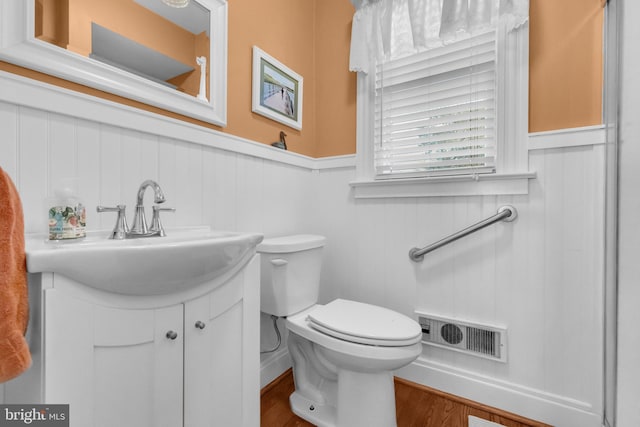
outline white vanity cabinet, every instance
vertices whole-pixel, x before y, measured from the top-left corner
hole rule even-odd
[[[58,274],[46,273],[31,275],[41,297],[38,307],[31,308],[42,313],[32,326],[31,344],[34,364],[28,373],[13,381],[5,390],[5,403],[55,403],[70,404],[70,426],[75,427],[175,427],[179,426],[192,427],[219,426],[258,427],[259,421],[259,264],[254,258],[246,266],[229,277],[203,284],[186,292],[160,296],[126,296],[106,293],[89,288]]]
[[[184,382],[184,426],[259,426],[259,288],[252,286],[253,297],[247,302],[241,283],[231,283],[205,296],[186,303],[184,307],[184,337],[185,341]],[[252,281],[259,286],[259,262],[255,262]]]
[[[44,354],[43,403],[70,403],[70,423],[75,426],[182,426],[183,368],[183,306],[179,304],[164,308],[131,309],[103,306],[77,298],[68,292],[47,288],[44,292]],[[166,338],[167,331],[172,331],[178,336],[173,340]]]

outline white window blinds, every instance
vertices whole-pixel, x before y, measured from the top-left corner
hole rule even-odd
[[[442,175],[490,173],[495,171],[496,144],[496,32],[493,30],[403,58],[385,61],[376,66],[375,89],[375,139],[374,162],[377,178],[389,178]]]

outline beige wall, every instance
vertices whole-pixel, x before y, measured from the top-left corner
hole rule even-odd
[[[355,153],[356,99],[356,75],[348,71],[348,66],[351,20],[355,10],[348,0],[271,0],[267,2],[257,2],[253,0],[235,0],[229,3],[229,73],[228,126],[223,131],[268,144],[278,140],[279,131],[284,130],[287,135],[287,144],[290,150],[313,157],[321,157]],[[298,131],[251,112],[251,47],[256,45],[304,77],[303,124],[302,130]]]
[[[529,130],[533,132],[602,124],[602,86],[603,76],[602,55],[603,11],[601,0],[530,0],[530,89]]]
[[[282,129],[287,135],[287,144],[290,150],[303,154],[315,157],[316,147],[315,131],[316,127],[315,68],[314,53],[315,43],[315,0],[272,0],[266,1],[244,0],[234,0],[229,2],[229,46],[228,87],[228,124],[223,131],[256,141],[269,144],[279,140],[279,133]],[[262,116],[251,112],[251,100],[252,48],[255,45],[303,77],[303,115],[302,130],[296,130]]]
[[[316,20],[317,24],[316,35],[317,44],[315,49],[317,80],[316,78],[317,96],[317,126],[316,130],[317,148],[316,157],[322,157],[335,155],[352,154],[356,152],[356,73],[348,72],[350,38],[351,34],[351,25],[354,9],[349,1],[343,0],[321,0],[316,3]]]
[[[226,128],[221,128],[169,112],[0,62],[0,70],[9,71],[181,119],[266,144],[277,141],[280,130],[286,131],[289,149],[313,157],[355,153],[356,91],[356,75],[348,71],[348,58],[351,20],[354,10],[349,0],[271,0],[267,2],[250,0],[234,0],[229,2],[228,124]],[[602,26],[603,12],[600,0],[531,0],[530,51],[530,132],[601,124],[602,58]],[[251,67],[252,45],[256,45],[304,77],[303,128],[298,131],[251,112]]]

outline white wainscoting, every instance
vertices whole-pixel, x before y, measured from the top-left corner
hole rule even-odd
[[[87,226],[89,230],[111,229],[115,223],[114,214],[96,214],[95,206],[125,204],[130,217],[133,211],[138,185],[146,179],[153,179],[160,183],[167,198],[166,206],[175,207],[176,213],[166,213],[163,218],[165,227],[207,224],[217,229],[244,231],[259,231],[269,236],[306,230],[312,226],[310,207],[301,201],[307,197],[313,173],[310,168],[235,152],[228,149],[235,141],[239,147],[244,144],[235,137],[209,131],[209,145],[194,143],[189,138],[181,139],[162,129],[151,131],[157,118],[140,119],[140,130],[110,124],[113,118],[107,115],[92,120],[3,101],[4,87],[0,98],[0,165],[14,180],[22,198],[27,233],[45,231],[46,217],[45,198],[51,195],[58,179],[71,176],[79,178],[80,192],[88,208]],[[226,148],[215,147],[216,142]],[[78,104],[88,101],[77,99]]]
[[[87,209],[87,226],[89,230],[109,230],[115,225],[115,214],[96,214],[95,206],[125,204],[131,222],[138,186],[144,179],[153,179],[160,183],[167,198],[166,206],[177,208],[175,213],[165,213],[162,220],[166,228],[177,226],[208,225],[216,229],[238,231],[255,231],[271,236],[314,231],[314,222],[310,204],[314,159],[221,133],[5,73],[0,74],[0,166],[12,177],[21,195],[27,232],[45,232],[47,210],[45,199],[52,194],[57,181],[63,177],[79,177],[80,191]],[[290,366],[285,344],[278,360],[265,359],[264,379],[273,378]],[[261,335],[269,338],[272,330],[270,318],[264,314],[261,319]],[[336,158],[321,162],[331,167],[343,165],[345,159]],[[152,195],[146,194],[146,204],[151,207]],[[0,403],[4,388],[0,384]]]
[[[414,317],[414,309],[469,321],[507,326],[509,338],[508,361],[504,364],[427,346],[418,361],[398,373],[405,378],[561,427],[596,427],[602,412],[602,294],[604,179],[604,150],[601,144],[573,142],[564,147],[544,148],[539,141],[529,156],[529,169],[536,172],[527,195],[368,199],[355,199],[350,184],[356,177],[354,156],[316,160],[213,131],[0,73],[0,165],[14,178],[23,200],[27,232],[44,231],[45,200],[58,178],[71,175],[81,178],[80,190],[89,209],[88,229],[110,229],[116,219],[111,214],[95,214],[95,206],[126,203],[131,214],[137,187],[146,178],[156,179],[166,192],[167,204],[178,210],[162,219],[166,226],[206,224],[218,229],[261,232],[268,236],[305,232],[327,235],[320,302],[342,297],[382,305]],[[411,247],[425,245],[491,215],[504,203],[517,207],[519,218],[513,223],[499,223],[426,256],[423,262],[415,264],[406,255]],[[290,362],[282,349],[277,354],[263,356],[263,382],[278,375]],[[262,316],[262,347],[274,344],[270,318]]]
[[[428,346],[416,363],[400,371],[399,375],[411,380],[560,427],[593,427],[601,425],[602,405],[604,147],[600,142],[583,144],[575,142],[567,147],[529,151],[529,169],[537,172],[537,178],[530,181],[529,195],[367,199],[355,199],[347,184],[355,178],[355,169],[320,170],[316,179],[315,204],[321,233],[328,237],[321,297],[326,300],[342,296],[385,306],[412,316],[416,310],[473,322],[500,325],[508,328],[508,361],[502,363]],[[420,264],[409,261],[409,248],[429,244],[494,214],[504,203],[516,206],[518,219],[511,223],[499,223],[431,253]]]

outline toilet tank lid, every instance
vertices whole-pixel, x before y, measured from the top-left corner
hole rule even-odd
[[[264,239],[257,247],[257,252],[262,253],[287,253],[301,251],[323,247],[325,244],[326,239],[324,236],[305,234],[298,235],[294,235],[271,238]]]

